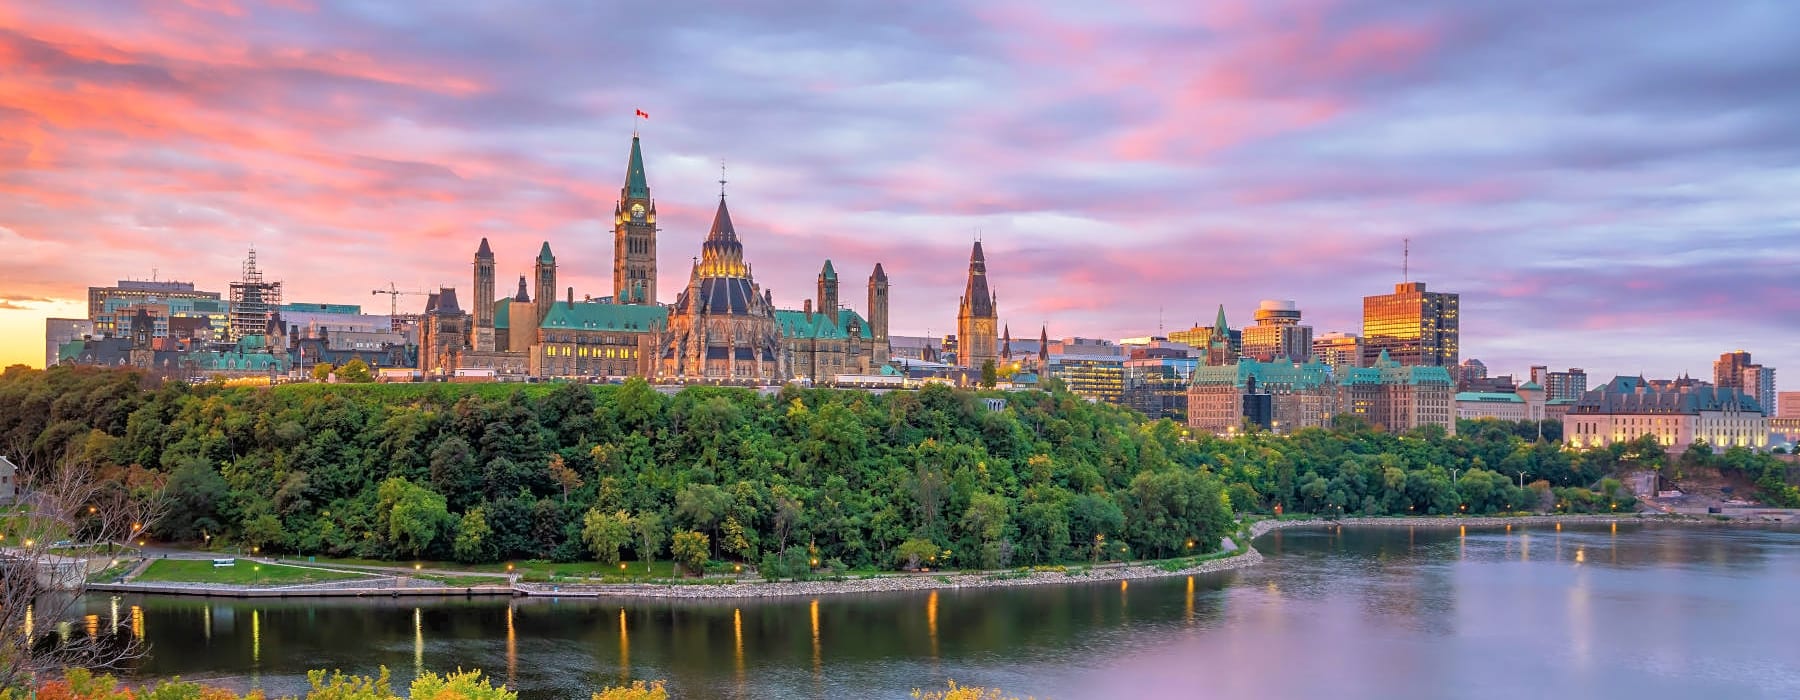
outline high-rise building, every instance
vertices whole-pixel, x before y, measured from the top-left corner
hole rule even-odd
[[[1124,404],[1152,419],[1167,418],[1185,422],[1188,387],[1198,360],[1177,347],[1144,347],[1131,349],[1131,357],[1124,362]]]
[[[1459,357],[1459,295],[1454,293],[1428,292],[1424,283],[1408,282],[1396,285],[1394,293],[1364,297],[1363,329],[1365,365],[1372,365],[1375,358],[1385,353],[1390,360],[1404,366],[1455,366]]]
[[[481,240],[473,261],[474,273],[473,285],[474,295],[472,300],[474,324],[472,348],[477,352],[493,352],[496,348],[495,325],[495,257],[485,236]]]
[[[1785,418],[1800,418],[1800,392],[1778,392],[1775,407],[1776,417]]]
[[[220,293],[197,290],[193,282],[121,280],[114,287],[88,287],[88,319],[96,323],[95,335],[125,335],[129,324],[116,322],[110,317],[103,320],[109,301],[120,307],[130,306],[140,302],[161,303],[173,299],[208,300],[219,301],[223,298]]]
[[[1745,389],[1742,383],[1743,372],[1745,368],[1753,364],[1751,354],[1742,350],[1721,354],[1718,360],[1714,362],[1714,385],[1723,388]]]
[[[265,281],[264,276],[257,266],[256,251],[252,247],[243,265],[242,280],[230,284],[229,339],[235,342],[249,336],[266,334],[270,321],[281,305],[282,283]]]
[[[1755,399],[1766,414],[1776,410],[1776,397],[1775,368],[1764,366],[1760,364],[1752,364],[1745,367],[1740,376],[1740,389]]]
[[[1315,360],[1331,367],[1340,377],[1347,368],[1362,367],[1362,340],[1358,335],[1339,332],[1330,332],[1314,339],[1312,346],[1312,355]]]
[[[1301,324],[1302,314],[1293,300],[1262,300],[1254,316],[1256,324],[1242,331],[1242,355],[1265,362],[1281,359],[1304,364],[1310,360],[1312,351],[1312,327]]]
[[[633,135],[627,173],[615,211],[614,271],[613,288],[615,304],[657,304],[656,207],[650,195],[638,136]]]
[[[1546,401],[1578,401],[1587,390],[1587,376],[1583,368],[1570,368],[1565,372],[1547,372],[1545,381],[1541,382],[1546,389]]]
[[[957,322],[957,363],[962,366],[979,369],[987,361],[997,361],[998,339],[997,294],[990,290],[982,244],[977,240],[972,249],[965,292],[960,301]]]

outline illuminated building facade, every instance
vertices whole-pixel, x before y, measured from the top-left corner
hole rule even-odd
[[[1304,363],[1311,359],[1313,339],[1312,327],[1301,324],[1302,314],[1293,300],[1262,300],[1254,316],[1255,324],[1242,330],[1241,355],[1264,362],[1279,360]]]
[[[1369,367],[1350,369],[1339,382],[1341,410],[1364,418],[1374,425],[1396,434],[1427,425],[1441,425],[1449,435],[1455,432],[1455,383],[1444,366],[1405,366],[1387,356],[1384,351]]]
[[[1106,340],[1083,338],[1067,338],[1049,343],[1045,374],[1062,381],[1070,392],[1091,400],[1117,404],[1123,399],[1125,355],[1120,347]]]
[[[957,364],[979,370],[987,361],[998,361],[998,343],[999,329],[997,311],[997,294],[990,289],[983,250],[980,241],[976,241],[972,249],[965,292],[960,301],[957,319]]]
[[[1394,293],[1365,297],[1363,319],[1364,366],[1371,366],[1375,358],[1385,353],[1392,361],[1404,366],[1428,366],[1449,367],[1458,364],[1459,344],[1459,295],[1454,293],[1428,292],[1424,283],[1409,282],[1396,285]]]
[[[1346,369],[1362,366],[1363,360],[1363,349],[1362,340],[1358,335],[1339,332],[1331,332],[1315,338],[1312,344],[1312,358],[1331,367],[1340,374]]]
[[[1618,442],[1630,442],[1647,435],[1652,436],[1671,453],[1685,452],[1695,441],[1704,441],[1717,452],[1736,446],[1760,449],[1768,447],[1769,422],[1754,398],[1740,390],[1690,381],[1648,381],[1640,377],[1620,376],[1581,397],[1564,419],[1565,442],[1576,448],[1599,448]]]
[[[1339,394],[1332,378],[1333,369],[1322,363],[1261,362],[1248,358],[1226,365],[1204,365],[1196,368],[1188,390],[1187,423],[1191,430],[1226,436],[1240,430],[1245,418],[1246,396],[1255,393],[1269,396],[1270,421],[1266,427],[1278,433],[1286,433],[1303,428],[1325,426],[1339,410]]]

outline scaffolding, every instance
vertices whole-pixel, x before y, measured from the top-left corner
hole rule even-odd
[[[256,263],[256,251],[252,247],[243,265],[242,281],[230,283],[230,296],[229,337],[234,343],[247,336],[266,334],[271,317],[281,304],[281,282],[266,282]]]

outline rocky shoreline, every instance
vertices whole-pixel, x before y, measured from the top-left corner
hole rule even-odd
[[[855,579],[769,582],[697,582],[678,584],[601,584],[515,583],[510,594],[537,597],[618,597],[702,599],[804,597],[861,593],[967,589],[1119,581],[1208,574],[1261,564],[1263,556],[1251,545],[1235,555],[1206,560],[1184,568],[1168,569],[1151,562],[962,573],[895,574]],[[1337,519],[1259,520],[1248,527],[1250,541],[1276,530],[1301,527],[1496,527],[1561,523],[1664,522],[1690,524],[1720,524],[1711,519],[1633,513],[1623,514],[1545,515],[1498,517],[1353,517]],[[121,590],[166,595],[263,596],[301,597],[311,595],[345,595],[340,591],[289,589],[278,591],[197,584],[163,584],[154,591],[128,584],[123,586],[94,587],[90,590]],[[386,595],[394,592],[364,589],[350,595]],[[463,588],[444,589],[445,594],[462,595],[473,591]],[[500,587],[479,587],[490,594],[506,590]],[[419,595],[422,589],[410,589],[405,594]]]

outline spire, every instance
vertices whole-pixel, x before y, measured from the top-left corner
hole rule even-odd
[[[729,213],[724,196],[722,194],[707,240],[714,241],[736,240],[736,234]]]
[[[492,260],[494,257],[487,238],[483,237],[480,242],[476,257],[482,260]]]
[[[1048,346],[1047,325],[1041,326],[1040,335],[1040,340],[1039,359],[1041,364],[1047,364],[1048,352]]]
[[[833,280],[837,279],[837,274],[834,269],[830,260],[826,259],[820,275],[820,279],[826,279]]]
[[[513,300],[517,302],[529,302],[528,284],[526,275],[520,275],[518,284],[518,288]]]
[[[541,264],[554,264],[555,260],[550,247],[546,240],[542,245],[540,252],[537,258],[537,262]]]
[[[702,277],[749,277],[749,272],[743,261],[743,247],[734,229],[725,199],[722,195],[711,228],[703,245],[700,263],[700,273]]]
[[[989,318],[996,316],[993,293],[989,289],[987,281],[984,253],[980,242],[976,240],[972,249],[967,282],[964,297],[964,304],[970,317]]]
[[[878,262],[875,266],[872,278],[879,280],[886,280],[887,277],[881,263]]]
[[[1229,330],[1224,309],[1221,303],[1218,308],[1216,319],[1211,332],[1212,337],[1216,338],[1221,337],[1228,337]]]
[[[1010,333],[1009,325],[1004,327],[1002,338],[1001,358],[1010,359],[1012,355],[1010,344],[1011,340]]]
[[[624,198],[645,198],[649,198],[648,188],[641,151],[639,137],[634,134],[632,140],[624,189]]]

